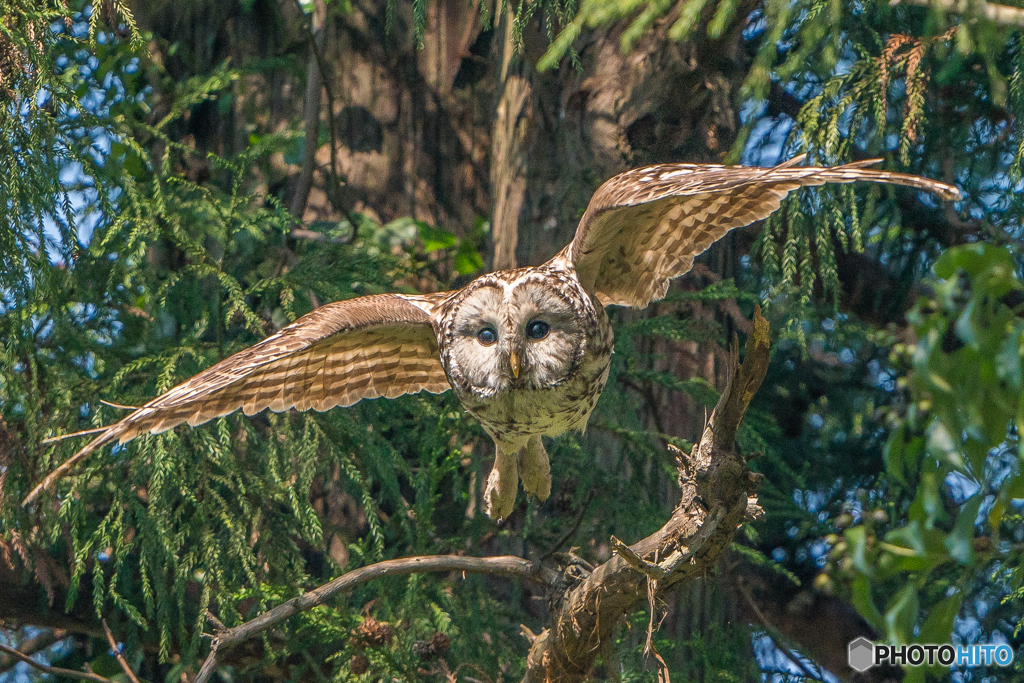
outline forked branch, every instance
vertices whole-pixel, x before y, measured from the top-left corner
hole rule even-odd
[[[692,578],[710,572],[732,539],[739,524],[746,518],[760,513],[754,494],[757,481],[734,448],[736,432],[750,402],[763,381],[769,362],[769,327],[759,310],[755,310],[753,329],[747,341],[745,361],[740,365],[735,343],[730,356],[730,378],[701,437],[689,455],[676,450],[682,499],[668,522],[658,532],[627,547],[615,539],[616,556],[601,565],[576,586],[566,591],[554,610],[551,626],[532,641],[524,683],[578,683],[588,678],[597,653],[604,652],[622,618],[648,601],[649,593],[662,594]]]

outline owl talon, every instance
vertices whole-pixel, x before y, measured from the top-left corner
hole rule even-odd
[[[540,435],[534,435],[519,454],[519,473],[523,483],[524,491],[537,497],[540,502],[544,502],[550,495],[551,489],[551,478],[549,457],[543,445]]]
[[[510,516],[514,508],[518,486],[518,459],[510,454],[507,450],[498,445],[494,464],[488,479],[484,497],[486,513],[492,518],[499,521]]]
[[[615,304],[642,308],[666,295],[669,281],[689,271],[695,257],[732,230],[767,217],[779,208],[782,197],[802,186],[863,181],[898,184],[932,192],[947,201],[961,197],[957,187],[915,176],[867,169],[879,160],[860,161],[833,168],[800,166],[803,155],[770,169],[696,164],[663,164],[634,169],[611,178],[595,192],[571,243],[542,266],[502,271],[479,277],[459,290],[424,295],[378,294],[324,305],[257,344],[226,359],[149,402],[105,430],[44,479],[22,502],[25,506],[94,451],[115,441],[122,444],[146,432],[160,433],[186,421],[192,427],[241,408],[247,416],[268,409],[324,410],[366,399],[451,389],[494,439],[498,450],[485,493],[487,514],[496,519],[508,518],[515,506],[520,463],[524,488],[543,502],[551,493],[549,460],[537,431],[553,436],[575,429],[582,431],[607,381],[614,337],[604,306]]]

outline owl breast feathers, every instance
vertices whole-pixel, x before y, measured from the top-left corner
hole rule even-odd
[[[324,305],[257,344],[226,359],[149,402],[107,428],[40,482],[24,501],[26,505],[91,453],[109,443],[123,443],[145,432],[157,434],[187,422],[191,427],[240,409],[248,416],[266,409],[326,410],[368,398],[391,397],[423,391],[438,393],[451,389],[495,441],[495,462],[484,494],[490,516],[504,518],[513,510],[520,477],[526,492],[546,500],[551,484],[549,461],[540,438],[584,428],[607,380],[613,336],[604,307],[612,304],[642,308],[665,295],[670,280],[690,271],[694,258],[731,230],[770,216],[789,192],[803,186],[864,181],[905,185],[954,201],[960,196],[956,187],[915,176],[869,169],[875,160],[828,168],[799,166],[802,156],[772,168],[692,164],[664,164],[631,170],[609,179],[595,192],[571,242],[543,266],[484,274],[460,290],[424,295],[377,294]]]

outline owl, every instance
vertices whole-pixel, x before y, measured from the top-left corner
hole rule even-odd
[[[694,164],[663,164],[634,169],[611,178],[595,192],[570,243],[544,265],[489,273],[458,290],[424,295],[387,294],[366,296],[324,305],[257,344],[222,361],[149,402],[107,428],[44,479],[26,498],[26,504],[92,452],[112,442],[123,443],[145,432],[157,434],[184,423],[194,426],[241,409],[245,415],[290,409],[323,411],[366,399],[451,390],[494,440],[495,460],[484,491],[487,513],[498,520],[512,512],[521,478],[525,492],[543,501],[551,491],[550,465],[542,438],[584,428],[607,381],[614,337],[605,308],[614,305],[641,308],[665,296],[670,280],[690,271],[694,258],[731,230],[763,219],[779,208],[782,199],[799,187],[861,180],[910,186],[952,201],[960,196],[956,187],[915,176],[868,169],[878,159],[829,168],[800,166],[803,156],[771,168]]]

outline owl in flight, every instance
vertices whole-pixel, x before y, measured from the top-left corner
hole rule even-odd
[[[609,179],[595,192],[570,244],[541,266],[494,272],[480,277],[459,290],[425,295],[371,295],[324,305],[255,345],[224,360],[156,398],[109,427],[48,476],[26,497],[26,504],[92,452],[111,442],[123,443],[145,432],[157,434],[183,423],[195,426],[240,409],[248,416],[269,409],[325,410],[370,398],[393,398],[407,393],[452,391],[495,441],[496,455],[484,495],[489,516],[505,519],[513,510],[520,477],[525,491],[545,501],[551,490],[550,463],[541,438],[584,428],[608,377],[614,337],[604,308],[613,304],[641,308],[665,296],[670,280],[689,272],[694,259],[731,230],[770,216],[788,193],[800,187],[862,180],[911,186],[950,200],[960,197],[956,187],[915,176],[868,169],[878,159],[828,168],[799,166],[802,156],[772,168],[693,164],[662,164],[631,170]]]

